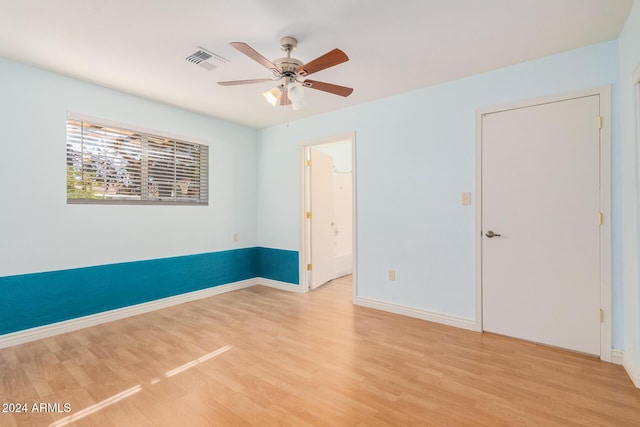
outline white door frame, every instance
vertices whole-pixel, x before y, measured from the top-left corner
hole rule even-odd
[[[600,335],[600,358],[604,361],[611,361],[611,345],[612,327],[611,304],[611,170],[610,162],[611,154],[611,86],[603,86],[570,93],[555,95],[476,110],[476,143],[475,147],[476,155],[475,189],[476,193],[475,218],[475,331],[483,331],[482,315],[482,117],[486,114],[509,110],[593,95],[600,95],[600,115],[602,119],[602,126],[600,136],[600,210],[603,215],[603,223],[600,229],[600,276],[601,302],[600,307],[603,314]]]
[[[310,289],[310,272],[306,270],[308,265],[310,256],[310,224],[306,217],[307,207],[310,189],[309,182],[308,169],[306,166],[306,154],[308,149],[314,146],[322,145],[340,141],[351,140],[352,160],[352,223],[353,227],[352,232],[353,256],[352,291],[352,298],[355,299],[357,292],[357,216],[356,195],[357,191],[356,180],[356,136],[355,131],[353,131],[306,142],[300,146],[300,158],[299,162],[300,168],[300,207],[299,212],[300,224],[299,267],[301,292],[308,292]]]

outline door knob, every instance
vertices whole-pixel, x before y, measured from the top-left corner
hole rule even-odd
[[[491,238],[495,237],[499,237],[502,235],[492,232],[494,231],[489,230],[486,234],[486,237]]]

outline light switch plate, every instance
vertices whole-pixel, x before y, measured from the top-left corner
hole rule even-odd
[[[469,206],[467,205],[471,205],[471,192],[462,192],[462,196],[461,199],[462,205]]]

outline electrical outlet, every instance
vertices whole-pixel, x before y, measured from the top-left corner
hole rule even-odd
[[[396,274],[395,270],[389,270],[388,273],[388,280],[391,281],[395,281],[395,278]]]
[[[234,233],[233,236],[233,242],[238,242],[239,240],[238,233]]]
[[[471,193],[469,192],[463,192],[461,198],[462,205],[469,206],[467,205],[471,205]]]

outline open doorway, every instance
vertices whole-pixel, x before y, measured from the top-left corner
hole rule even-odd
[[[308,143],[302,147],[303,194],[301,211],[303,227],[303,238],[301,256],[302,272],[302,284],[304,291],[315,289],[338,278],[353,275],[353,287],[355,295],[355,260],[356,256],[355,239],[355,143],[353,134],[346,134]]]

